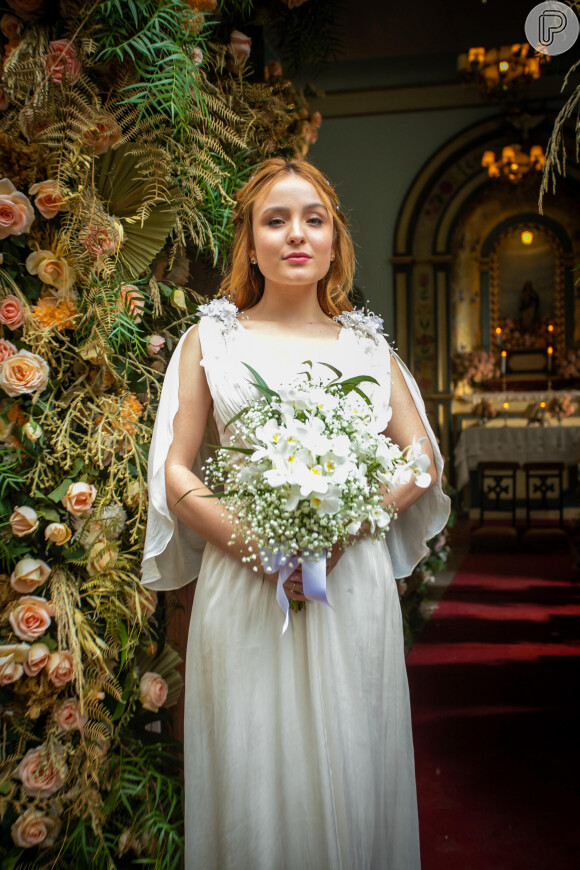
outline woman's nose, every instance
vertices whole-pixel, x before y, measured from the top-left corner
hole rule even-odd
[[[294,243],[304,241],[304,232],[300,221],[297,217],[296,219],[291,221],[289,227],[288,240],[294,242]]]

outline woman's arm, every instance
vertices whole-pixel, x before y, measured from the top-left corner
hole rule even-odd
[[[431,478],[431,486],[435,483],[437,478],[432,447],[419,413],[394,355],[391,359],[391,386],[390,403],[392,410],[392,417],[387,427],[383,433],[402,449],[412,444],[414,438],[416,442],[424,439],[421,445],[424,453],[430,458],[430,465],[427,471]],[[404,485],[399,485],[397,489],[384,493],[383,506],[394,503],[399,514],[406,510],[426,492],[429,487],[421,488],[412,480]]]
[[[172,513],[206,540],[240,560],[249,555],[249,550],[245,542],[237,541],[234,545],[228,546],[234,532],[234,526],[217,497],[202,497],[212,495],[211,491],[191,470],[202,444],[208,417],[213,404],[204,369],[200,364],[202,356],[198,329],[196,325],[185,339],[180,359],[179,376],[179,408],[174,420],[174,433],[165,464],[165,480],[168,507]]]

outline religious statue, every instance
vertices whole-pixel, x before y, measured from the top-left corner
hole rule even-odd
[[[531,281],[526,281],[523,286],[519,299],[518,308],[519,321],[522,332],[532,332],[539,318],[539,310],[540,298]]]

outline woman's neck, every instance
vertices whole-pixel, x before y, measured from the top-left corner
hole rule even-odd
[[[266,283],[263,295],[257,304],[252,307],[252,319],[274,322],[283,322],[289,325],[322,322],[329,319],[320,306],[318,299],[316,285],[312,288],[296,287],[272,286]]]

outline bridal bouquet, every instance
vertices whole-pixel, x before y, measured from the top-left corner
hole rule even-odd
[[[324,363],[337,376],[329,382],[306,371],[275,392],[253,368],[245,364],[254,379],[253,383],[263,399],[243,409],[225,426],[232,429],[230,445],[220,447],[204,468],[209,483],[231,513],[238,535],[259,542],[262,565],[267,573],[279,572],[277,599],[285,615],[283,634],[288,624],[288,602],[282,585],[298,564],[302,564],[304,596],[326,603],[326,553],[337,543],[345,544],[366,522],[371,537],[383,536],[396,512],[395,506],[384,507],[381,488],[390,490],[413,479],[420,488],[429,486],[431,479],[427,471],[430,461],[417,441],[402,450],[384,435],[374,433],[372,404],[359,385],[364,382],[378,383],[373,377],[360,375],[341,381],[341,371]],[[247,559],[257,561],[256,552]]]

